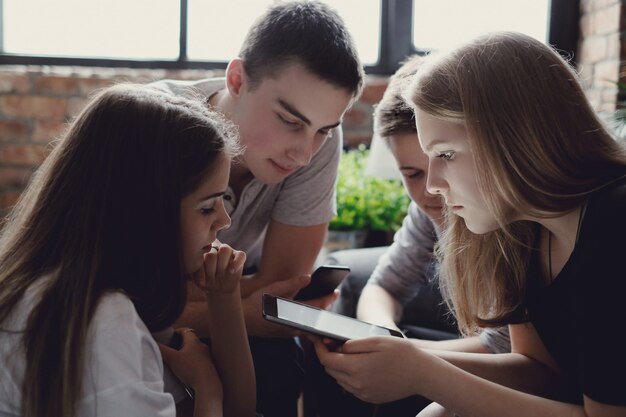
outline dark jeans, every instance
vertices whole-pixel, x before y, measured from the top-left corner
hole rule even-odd
[[[420,396],[415,396],[388,403],[376,405],[362,401],[345,391],[325,372],[313,350],[305,346],[307,374],[304,400],[306,416],[333,417],[360,416],[395,417],[413,417],[432,401]],[[407,337],[435,340],[458,338],[457,329],[442,301],[436,282],[433,279],[429,286],[422,288],[411,302],[406,305],[399,327],[404,330]],[[325,263],[347,265],[351,267],[351,273],[341,285],[341,295],[333,306],[332,311],[355,318],[358,299],[380,256],[387,247],[361,249],[348,250],[331,253]],[[430,274],[434,276],[434,264]]]

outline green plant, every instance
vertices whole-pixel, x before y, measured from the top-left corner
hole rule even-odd
[[[365,174],[365,169],[369,151],[365,146],[361,144],[357,149],[344,152],[339,165],[337,188],[337,216],[331,220],[329,228],[333,230],[368,230],[395,231],[400,227],[410,200],[404,189],[400,180],[374,178]]]

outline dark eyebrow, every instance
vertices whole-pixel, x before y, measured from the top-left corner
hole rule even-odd
[[[304,122],[307,126],[311,126],[311,121],[294,107],[288,103],[281,99],[277,99],[278,103],[287,111]],[[336,127],[340,125],[340,120],[339,122],[323,127],[319,130],[324,130],[328,129],[329,130]]]
[[[223,192],[219,192],[211,194],[205,197],[199,199],[198,201],[202,201],[217,197],[223,196],[225,193],[225,191],[221,191]]]

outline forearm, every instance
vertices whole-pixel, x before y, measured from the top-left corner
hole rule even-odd
[[[487,349],[483,344],[478,336],[455,339],[437,341],[417,339],[410,339],[414,344],[420,348],[438,351],[453,351],[458,352],[479,353],[486,354],[490,352]]]
[[[175,328],[186,327],[195,329],[199,336],[211,336],[211,331],[209,323],[210,312],[205,298],[203,301],[192,301],[188,300],[182,314],[176,321],[174,325]]]
[[[357,309],[357,318],[369,322],[388,327],[397,328],[396,324],[402,314],[402,305],[384,289],[377,285],[365,285],[358,302]]]
[[[256,405],[256,392],[254,368],[247,335],[239,291],[231,294],[212,294],[208,296],[209,314],[209,325],[211,329],[211,351],[216,366],[222,379],[224,390],[224,406],[225,416],[254,416]]]
[[[416,375],[414,383],[418,393],[440,404],[455,414],[466,416],[479,415],[485,417],[525,417],[530,415],[553,416],[585,416],[583,408],[572,404],[563,403],[521,392],[487,380],[457,367],[452,362],[432,355],[428,360],[421,360],[413,364],[419,371]],[[506,356],[507,355],[480,355],[485,357]],[[449,385],[454,380],[454,386]]]
[[[457,352],[445,350],[429,350],[430,353],[463,370],[477,376],[504,386],[528,393],[554,398],[560,395],[561,378],[548,367],[523,355],[514,353],[504,354],[486,354],[466,352]]]
[[[195,396],[193,408],[193,417],[224,417],[223,408],[223,400],[220,392],[219,392],[213,387],[196,387],[195,390],[196,395]]]

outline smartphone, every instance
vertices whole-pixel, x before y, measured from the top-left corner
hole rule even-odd
[[[350,273],[350,269],[348,266],[338,265],[322,265],[315,270],[311,276],[311,280],[309,284],[298,292],[294,298],[296,300],[310,300],[322,297],[331,294],[340,284],[346,276]]]
[[[263,315],[266,320],[288,326],[311,333],[330,338],[340,342],[372,336],[386,336],[405,337],[402,332],[362,321],[280,297],[263,293],[262,304]]]

